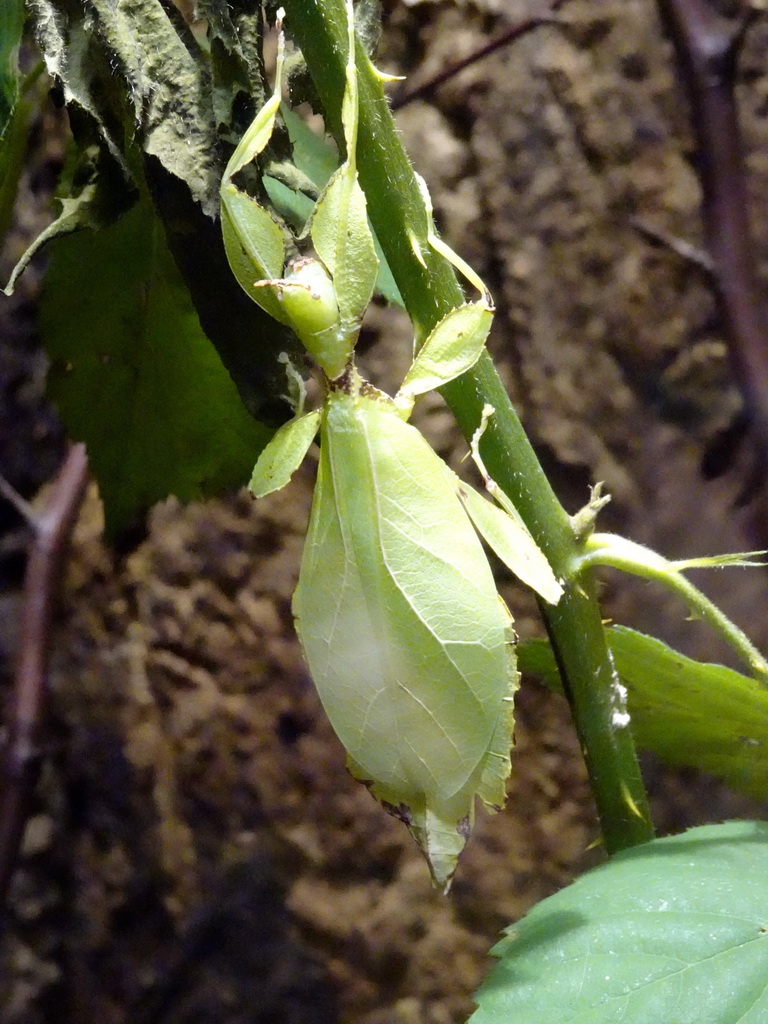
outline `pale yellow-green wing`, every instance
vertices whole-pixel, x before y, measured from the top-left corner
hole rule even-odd
[[[510,619],[499,598],[483,551],[439,459],[419,433],[399,418],[391,402],[331,392],[323,416],[320,465],[294,609],[307,661],[332,725],[348,751],[350,767],[389,811],[405,821],[427,856],[435,881],[447,887],[471,826],[476,795],[492,810],[503,805],[511,742],[512,696],[516,681]]]

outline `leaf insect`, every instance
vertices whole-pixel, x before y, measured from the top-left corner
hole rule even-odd
[[[512,508],[511,515],[459,482],[407,419],[417,397],[461,375],[480,358],[494,310],[481,280],[442,243],[438,244],[481,290],[481,299],[448,312],[424,341],[394,400],[360,377],[352,357],[361,319],[373,293],[378,265],[356,166],[358,99],[352,2],[347,0],[348,50],[342,112],[346,156],[319,199],[305,231],[314,253],[286,263],[286,230],[232,179],[266,147],[280,102],[284,41],[280,31],[275,90],[232,155],[221,188],[224,239],[233,271],[250,296],[277,319],[291,325],[324,374],[325,395],[321,410],[302,411],[280,429],[258,458],[249,487],[256,498],[285,486],[320,430],[320,462],[293,610],[305,656],[330,722],[348,752],[348,766],[390,813],[404,821],[426,856],[435,883],[446,890],[472,827],[476,796],[492,811],[503,806],[510,763],[516,671],[511,617],[497,593],[490,568],[472,522],[509,566],[548,601],[556,603],[562,591],[549,565]],[[431,210],[425,192],[425,215],[431,225]]]

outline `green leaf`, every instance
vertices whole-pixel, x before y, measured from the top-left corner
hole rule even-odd
[[[309,196],[288,186],[285,182],[265,173],[263,180],[263,185],[274,210],[283,221],[290,226],[295,235],[301,234],[314,208],[315,203]]]
[[[375,232],[371,228],[375,251],[378,262],[378,272],[376,280],[376,290],[385,298],[388,303],[397,305],[404,309],[405,305],[391,270],[389,266]]]
[[[157,0],[136,0],[118,4],[111,0],[89,0],[88,4],[72,4],[64,0],[28,0],[37,35],[50,75],[60,81],[68,108],[89,115],[112,156],[130,179],[125,160],[126,134],[139,143],[145,154],[156,159],[168,174],[184,181],[193,198],[210,218],[218,215],[220,168],[217,128],[213,115],[209,61],[175,7]],[[128,132],[127,122],[135,122]]]
[[[676,570],[681,572],[696,568],[756,567],[764,567],[768,563],[758,560],[758,556],[763,556],[768,554],[765,550],[746,552],[728,553],[712,556],[706,556],[680,560],[674,560],[672,564]]]
[[[27,0],[27,5],[33,20],[37,42],[42,52],[49,75],[60,84],[72,119],[73,114],[81,121],[90,120],[93,132],[118,166],[127,183],[132,177],[122,151],[125,143],[122,128],[125,116],[121,80],[114,72],[115,57],[111,54],[104,55],[101,33],[95,27],[95,11],[76,10],[75,6],[68,6],[61,0]]]
[[[134,0],[129,4],[116,4],[111,0],[90,0],[86,10],[86,30],[91,9],[95,15],[97,33],[108,58],[112,75],[118,70],[127,87],[144,153],[158,159],[167,171],[186,182],[192,195],[209,216],[217,216],[220,169],[210,87],[210,68],[196,40],[172,5],[165,5],[159,0]]]
[[[491,952],[500,959],[476,995],[478,1009],[470,1019],[471,1024],[762,1024],[768,1019],[768,825],[761,822],[737,822],[692,829],[683,835],[656,840],[615,855],[611,861],[535,906],[523,920],[512,926]]]
[[[23,28],[25,12],[23,0],[3,0],[0,4],[0,141],[4,135],[11,118],[20,90],[20,77],[18,63],[18,54]],[[2,180],[2,168],[0,164],[0,180]]]
[[[312,180],[320,191],[325,187],[340,163],[336,147],[315,133],[304,120],[283,102],[280,110],[288,132],[292,147],[294,160],[297,167]]]
[[[268,439],[269,431],[250,417],[215,350],[202,331],[188,295],[165,243],[163,230],[144,201],[112,226],[96,234],[80,233],[56,241],[47,275],[41,326],[51,363],[48,386],[71,436],[86,443],[105,506],[107,532],[113,536],[155,502],[172,494],[189,501],[247,481],[254,459]]]
[[[624,627],[612,627],[606,631],[617,670],[628,691],[628,705],[632,733],[638,745],[653,751],[670,763],[694,766],[714,773],[741,792],[764,800],[768,792],[768,692],[755,680],[721,665],[697,662],[673,650],[661,641]],[[521,644],[518,650],[521,669],[539,676],[553,688],[561,687],[553,654],[547,641],[535,640]]]
[[[235,126],[242,94],[249,95],[257,109],[267,100],[262,74],[261,47],[261,12],[256,5],[234,7],[217,0],[198,0],[196,7],[198,18],[208,23],[207,37],[210,48],[210,66],[212,90],[212,104],[216,122],[221,126]]]

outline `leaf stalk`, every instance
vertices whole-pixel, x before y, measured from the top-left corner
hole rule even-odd
[[[768,688],[768,662],[739,627],[734,624],[714,603],[683,575],[680,569],[687,564],[671,562],[654,551],[623,537],[608,533],[595,533],[586,539],[583,554],[577,559],[577,573],[600,565],[612,567],[643,578],[657,582],[683,599],[693,615],[707,622],[736,653],[745,664],[750,674],[764,686]],[[706,560],[694,560],[702,565]]]

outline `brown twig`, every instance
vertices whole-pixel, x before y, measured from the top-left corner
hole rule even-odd
[[[703,193],[703,217],[706,246],[712,258],[715,285],[733,369],[743,397],[764,472],[768,449],[768,308],[759,286],[750,231],[748,201],[735,92],[736,63],[746,29],[757,12],[750,7],[734,18],[727,18],[716,12],[707,0],[657,0],[662,20],[674,45],[689,100],[699,153],[699,172]]]
[[[557,23],[553,15],[569,0],[551,0],[542,14],[524,20],[504,30],[482,47],[461,60],[443,69],[435,75],[410,90],[406,90],[392,99],[392,108],[396,110],[415,100],[430,94],[437,88],[470,66],[484,59],[498,50],[514,42],[533,30],[546,24]]]
[[[2,758],[2,794],[0,798],[0,906],[4,906],[26,821],[31,794],[38,774],[41,760],[41,734],[47,690],[47,662],[55,601],[65,555],[87,484],[87,458],[84,444],[72,446],[52,486],[43,511],[33,517],[34,534],[25,575],[19,632],[19,650],[8,730]]]
[[[653,243],[671,250],[684,260],[694,265],[706,274],[708,279],[714,279],[714,265],[710,253],[670,233],[640,217],[629,216],[629,224],[648,240]]]

